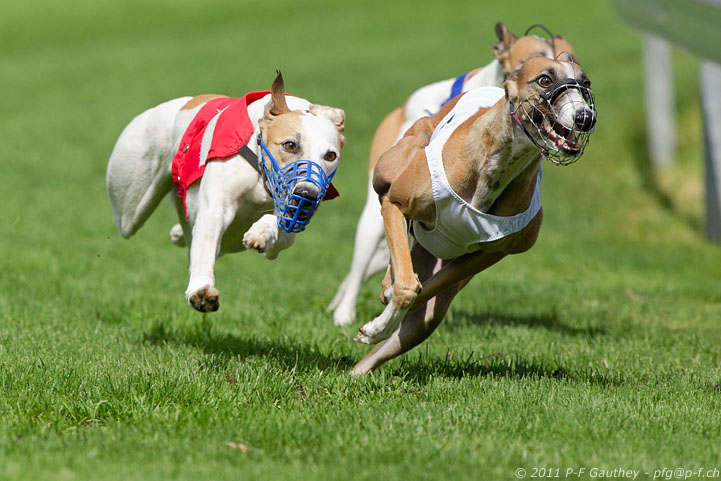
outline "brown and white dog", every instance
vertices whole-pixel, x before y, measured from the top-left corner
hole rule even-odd
[[[257,92],[259,98],[244,107],[248,150],[233,151],[231,156],[207,162],[202,177],[187,187],[184,207],[175,189],[171,165],[189,126],[203,106],[224,96],[212,95],[178,98],[156,106],[135,117],[122,132],[111,154],[107,171],[107,187],[114,214],[114,221],[123,237],[129,238],[142,226],[163,198],[168,195],[178,211],[180,222],[171,228],[171,241],[180,246],[188,245],[190,278],[185,294],[187,300],[197,310],[203,312],[216,311],[219,306],[219,293],[215,286],[214,267],[217,256],[253,248],[269,259],[275,259],[279,252],[293,245],[295,234],[280,229],[274,212],[274,204],[258,162],[262,157],[257,140],[260,133],[267,148],[281,168],[300,159],[317,163],[328,177],[335,171],[340,160],[340,152],[345,140],[343,134],[345,115],[341,109],[312,104],[304,99],[285,95],[283,79],[279,71],[270,93]],[[198,155],[192,161],[196,166],[210,159],[205,134]],[[296,187],[312,197],[317,186],[299,183]],[[222,111],[210,111],[214,118],[207,125],[206,134]]]
[[[379,198],[390,255],[390,267],[382,286],[387,305],[383,313],[360,329],[356,341],[370,344],[381,342],[353,368],[353,374],[362,374],[407,351],[426,339],[442,321],[453,298],[475,275],[509,255],[528,251],[536,241],[543,216],[538,193],[542,157],[547,157],[556,163],[569,163],[581,155],[595,124],[596,114],[588,78],[576,63],[540,58],[530,58],[507,78],[503,89],[486,86],[455,97],[438,114],[418,120],[397,144],[381,156],[374,170],[373,186]],[[499,237],[490,230],[487,239],[445,247],[444,239],[452,240],[457,219],[442,217],[449,207],[460,206],[470,215],[502,221],[526,216],[524,220]],[[422,239],[436,231],[451,235],[423,243]],[[494,99],[474,106],[474,96]],[[445,189],[450,195],[443,200],[436,193]],[[444,139],[443,143],[435,144],[434,139]]]
[[[357,297],[362,285],[369,277],[385,268],[388,264],[387,244],[384,240],[383,223],[377,196],[372,186],[372,174],[379,157],[402,137],[405,132],[420,118],[437,113],[441,108],[443,102],[449,99],[458,79],[448,79],[418,89],[409,97],[404,106],[393,111],[383,120],[375,132],[370,151],[367,199],[358,222],[350,271],[342,282],[327,310],[332,311],[335,325],[348,325],[355,319]],[[501,87],[506,77],[529,58],[538,57],[554,58],[565,53],[565,59],[576,61],[575,51],[563,36],[540,38],[534,35],[516,36],[499,21],[494,28],[498,41],[493,48],[494,60],[485,67],[473,70],[460,79],[461,92],[484,86]]]

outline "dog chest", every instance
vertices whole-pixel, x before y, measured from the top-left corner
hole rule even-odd
[[[433,229],[427,230],[420,222],[412,221],[412,227],[415,238],[424,248],[437,257],[444,259],[452,259],[478,249],[479,244],[498,240],[521,230],[533,219],[540,209],[540,185],[541,175],[539,171],[531,203],[527,210],[517,215],[505,217],[495,216],[475,209],[453,190],[445,174],[442,158],[443,147],[456,129],[481,108],[492,106],[504,96],[504,90],[493,87],[484,87],[470,91],[463,96],[452,110],[443,118],[434,131],[425,152],[431,179],[432,194],[436,210],[435,224]]]

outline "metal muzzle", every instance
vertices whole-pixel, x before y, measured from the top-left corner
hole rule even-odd
[[[522,100],[518,106],[518,111],[522,113],[526,122],[531,128],[527,129],[514,113],[514,106],[511,107],[514,118],[528,136],[541,151],[542,155],[554,163],[560,165],[568,165],[578,160],[582,155],[595,127],[597,116],[594,96],[591,89],[580,84],[575,79],[567,78],[555,82],[539,95]],[[574,113],[562,123],[563,109],[570,109]],[[582,101],[575,95],[571,95],[574,91],[579,92]],[[570,94],[559,100],[564,93]]]
[[[258,135],[258,142],[261,148],[262,165],[266,186],[273,200],[275,214],[280,228],[290,233],[295,233],[303,231],[320,204],[330,184],[335,172],[328,177],[320,165],[309,160],[298,160],[280,168],[276,161],[262,140],[262,136]]]

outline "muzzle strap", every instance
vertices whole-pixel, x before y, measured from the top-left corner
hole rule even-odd
[[[523,36],[528,36],[531,31],[536,28],[539,28],[546,32],[551,43],[552,48],[554,56],[556,56],[555,40],[555,36],[553,34],[548,28],[541,24],[535,24],[529,27],[528,27]]]
[[[245,144],[238,150],[238,154],[239,154],[264,178],[264,173],[259,161],[257,154]]]
[[[510,114],[512,118],[515,122],[522,130],[532,143],[538,147],[543,155],[546,149],[542,146],[538,144],[531,134],[526,128],[520,120],[515,112],[515,108],[513,103],[509,101],[509,106]]]
[[[556,81],[543,92],[540,94],[549,104],[553,104],[556,99],[564,92],[570,89],[575,89],[579,91],[585,99],[587,98],[589,89],[581,85],[576,79],[568,78],[564,78]]]

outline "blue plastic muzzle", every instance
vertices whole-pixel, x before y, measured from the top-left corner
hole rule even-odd
[[[274,201],[274,210],[280,228],[290,233],[295,233],[303,231],[320,204],[335,174],[335,169],[331,175],[327,176],[320,165],[309,160],[297,160],[287,165],[281,169],[264,143],[259,133],[258,142],[261,147],[262,166],[267,187]],[[318,194],[313,198],[299,195],[293,192],[299,183],[309,183],[318,188]],[[270,161],[270,169],[266,160],[266,156]]]

